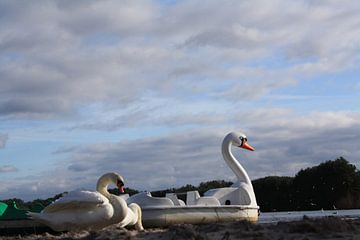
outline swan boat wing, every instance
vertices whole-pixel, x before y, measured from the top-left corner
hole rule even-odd
[[[51,227],[52,229],[57,231],[72,230],[77,230],[89,228],[96,229],[107,226],[114,213],[113,207],[107,198],[98,192],[80,191],[74,191],[61,198],[45,208],[41,213],[35,213],[29,212],[28,215],[32,218]]]
[[[96,208],[100,207],[109,203],[109,201],[106,197],[101,194],[97,192],[85,191],[73,191],[71,192],[70,192],[66,195],[45,208],[42,212],[45,213],[52,213],[74,209],[89,209]]]

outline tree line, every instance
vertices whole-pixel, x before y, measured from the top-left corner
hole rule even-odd
[[[345,159],[341,157],[335,160],[323,162],[320,165],[300,170],[294,177],[274,176],[269,176],[252,181],[258,204],[262,212],[273,211],[314,210],[324,209],[345,209],[360,208],[360,171]],[[214,181],[203,182],[196,186],[188,184],[179,188],[171,188],[152,192],[152,196],[161,197],[170,192],[179,193],[178,197],[185,201],[187,191],[198,190],[201,196],[209,189],[225,187],[231,186],[233,182],[221,180],[212,180]],[[10,204],[15,202],[18,208],[29,210],[34,209],[37,205],[46,206],[60,197],[65,193],[44,200],[39,199],[29,202],[25,202],[20,199],[10,199],[1,201]],[[132,195],[140,191],[126,187],[125,193]],[[119,194],[117,189],[110,189],[109,192]]]
[[[360,173],[353,164],[350,164],[345,158],[341,157],[333,161],[327,161],[317,166],[300,170],[294,177],[287,177],[271,176],[259,179],[253,181],[254,188],[258,203],[262,211],[279,211],[333,209],[351,209],[360,208]]]

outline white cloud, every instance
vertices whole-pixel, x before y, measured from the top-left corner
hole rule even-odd
[[[3,165],[5,166],[0,166],[0,174],[3,173],[17,172],[19,170],[15,167],[10,165]]]
[[[53,169],[35,176],[18,179],[17,184],[22,182],[26,186],[37,186],[36,197],[47,197],[61,192],[84,187],[93,189],[98,177],[105,172],[114,171],[124,175],[128,187],[144,190],[155,190],[189,184],[197,184],[203,181],[218,179],[235,180],[234,176],[222,159],[220,145],[225,134],[233,130],[239,130],[246,133],[250,143],[256,148],[255,152],[249,152],[233,149],[235,155],[245,167],[252,179],[272,175],[283,175],[292,176],[302,168],[313,166],[327,160],[333,160],[342,156],[360,168],[357,161],[360,157],[360,152],[356,144],[360,131],[360,112],[335,112],[313,113],[301,116],[291,110],[279,109],[261,109],[250,112],[239,113],[229,120],[226,127],[221,124],[210,127],[205,126],[197,130],[193,128],[179,132],[174,132],[153,137],[145,137],[140,135],[131,140],[122,140],[118,142],[107,142],[95,144],[87,144],[74,146],[55,153],[64,159],[55,165]],[[21,185],[13,187],[20,195],[35,196]]]
[[[345,69],[353,66],[358,56],[360,32],[356,30],[359,19],[356,0],[345,3],[302,1],[298,2],[278,1],[270,3],[263,1],[248,2],[230,1],[225,2],[209,1],[206,5],[199,1],[182,1],[172,5],[163,6],[158,2],[151,1],[121,2],[114,1],[63,3],[50,0],[40,7],[27,4],[19,8],[17,2],[2,2],[2,9],[4,13],[0,28],[0,49],[1,53],[0,68],[2,96],[0,100],[0,112],[2,116],[33,117],[57,117],[76,112],[82,106],[98,102],[109,102],[113,104],[129,104],[149,92],[159,96],[185,96],[192,93],[207,92],[209,96],[224,96],[234,100],[235,92],[243,92],[248,100],[268,94],[272,90],[292,85],[299,76],[307,76]],[[234,69],[244,69],[244,65],[249,69],[239,74],[240,80],[226,74]],[[280,68],[266,67],[266,61],[272,64],[278,60],[286,63]],[[252,62],[265,63],[262,69],[252,66]]]
[[[248,1],[181,1],[167,5],[157,1],[48,1],[40,6],[4,0],[0,4],[0,78],[0,118],[21,118],[24,124],[32,118],[45,119],[48,126],[37,135],[27,131],[25,142],[37,138],[53,140],[56,131],[63,139],[74,139],[80,131],[84,135],[100,131],[123,134],[119,142],[106,142],[98,140],[97,144],[84,144],[81,140],[53,151],[58,161],[51,170],[20,178],[16,182],[7,180],[0,183],[0,189],[13,189],[12,193],[30,198],[35,194],[41,197],[80,187],[94,187],[98,176],[105,171],[118,171],[127,177],[130,188],[156,189],[218,178],[229,178],[233,175],[221,160],[220,145],[223,135],[230,131],[239,129],[247,133],[256,148],[255,153],[246,153],[244,164],[253,178],[276,174],[291,175],[303,167],[341,156],[355,162],[360,155],[355,143],[359,137],[359,111],[329,111],[321,108],[319,112],[308,113],[302,109],[291,109],[286,101],[294,100],[294,94],[282,90],[305,85],[302,81],[318,81],[317,77],[357,68],[359,56],[359,4],[355,1],[266,1],[262,0]],[[0,148],[4,148],[8,140],[8,135],[0,134]],[[7,165],[2,167],[4,172],[16,171],[15,167]],[[285,105],[277,106],[275,101],[282,97]],[[298,95],[309,97],[303,88]],[[12,134],[12,128],[1,130]],[[55,131],[43,133],[54,126]],[[126,141],[126,131],[132,132]],[[151,135],[145,129],[151,129]]]

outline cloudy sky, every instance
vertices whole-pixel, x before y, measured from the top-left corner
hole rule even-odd
[[[279,0],[169,1],[12,1],[0,0],[0,199],[18,197],[27,200],[50,197],[61,192],[81,188],[94,189],[98,177],[108,171],[116,171],[124,176],[128,187],[150,191],[215,179],[236,180],[222,159],[220,147],[223,138],[229,131],[243,131],[257,151],[246,152],[233,149],[252,179],[273,175],[292,176],[301,169],[343,156],[360,169],[360,61],[360,5],[357,0],[333,1],[302,0],[298,1]]]

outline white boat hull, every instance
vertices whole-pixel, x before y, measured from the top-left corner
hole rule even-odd
[[[253,207],[237,205],[231,205],[229,206],[183,206],[161,207],[148,207],[142,208],[142,218],[144,227],[148,228],[155,227],[163,227],[175,224],[191,224],[210,223],[217,222],[240,221],[244,221],[256,222],[258,219],[258,207]]]

